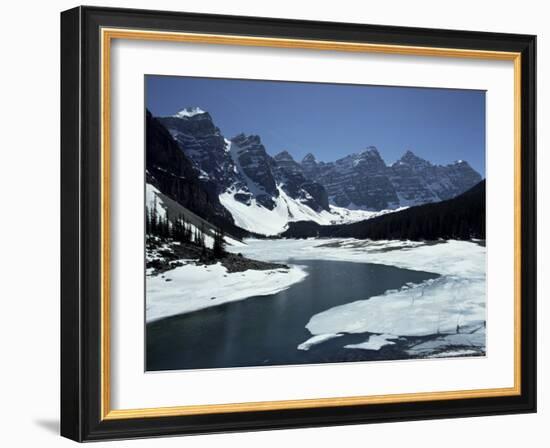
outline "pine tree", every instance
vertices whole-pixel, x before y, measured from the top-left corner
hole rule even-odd
[[[202,249],[202,254],[203,256],[206,255],[206,250],[205,237],[205,232],[204,225],[205,224],[201,223],[199,234],[199,245]]]
[[[145,216],[146,226],[146,233],[147,235],[151,234],[151,219],[149,207],[146,206],[146,212]]]
[[[182,234],[183,236],[182,227],[182,219],[181,215],[177,218],[176,218],[173,224],[172,228],[173,238],[178,241],[182,243]]]
[[[151,233],[154,235],[158,235],[158,225],[157,204],[157,200],[156,195],[153,202],[153,207],[150,215],[151,221],[150,225],[151,229]]]
[[[180,215],[177,220],[175,220],[173,224],[172,229],[173,238],[178,241],[182,243],[186,243],[191,241],[191,230],[186,220],[185,219],[184,215]]]
[[[192,233],[191,224],[189,223],[184,223],[184,240],[187,242],[191,242],[192,240]]]
[[[166,238],[170,238],[173,236],[171,230],[171,223],[168,217],[168,213],[166,213],[165,220],[165,232]]]
[[[169,238],[171,237],[170,224],[167,212],[164,217],[164,218],[160,217],[160,236],[164,238]]]
[[[225,246],[224,235],[222,230],[216,229],[214,235],[213,251],[216,258],[222,258],[225,253]]]

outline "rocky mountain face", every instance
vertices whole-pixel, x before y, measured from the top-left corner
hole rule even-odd
[[[191,210],[202,218],[225,229],[229,233],[239,238],[247,235],[242,230],[234,225],[232,215],[220,203],[216,184],[209,179],[205,179],[196,168],[194,164],[181,150],[178,144],[162,124],[147,110],[146,115],[146,182],[156,188],[163,194],[176,201],[182,206]]]
[[[203,214],[207,216],[218,214],[225,215],[224,210],[217,198],[214,184],[200,179],[192,163],[180,149],[177,144],[166,130],[148,111],[146,121],[146,181],[177,201],[183,206],[197,210],[202,210]]]
[[[248,136],[244,134],[239,134],[231,140],[230,153],[237,169],[236,171],[240,181],[233,187],[238,189],[245,203],[249,204],[251,199],[254,198],[262,205],[271,211],[275,206],[275,200],[279,195],[276,182],[272,171],[273,161],[266,151],[261,141],[259,136],[254,135]]]
[[[427,161],[418,157],[408,150],[398,161],[391,165],[391,180],[402,203],[410,203],[415,204],[440,201],[452,198],[464,192],[481,181],[481,177],[467,162],[460,160],[446,166],[434,165]]]
[[[329,196],[330,202],[338,206],[352,209],[357,208],[376,210],[395,208],[400,206],[398,198],[392,186],[388,176],[387,168],[377,149],[373,147],[369,147],[362,152],[349,155],[334,162],[327,163],[323,162],[315,163],[310,160],[306,162],[308,173],[318,173],[314,180],[325,186]]]
[[[274,210],[280,195],[279,188],[283,189],[289,196],[315,210],[328,210],[328,196],[323,186],[304,177],[299,164],[287,153],[289,161],[273,158],[267,153],[259,136],[240,134],[229,140],[224,137],[214,123],[209,113],[195,107],[184,109],[173,116],[159,118],[160,122],[166,127],[181,149],[194,163],[204,179],[211,181],[216,185],[218,195],[231,190],[235,200],[250,206],[253,200],[269,210]]]
[[[297,198],[303,203],[307,205],[315,211],[326,210],[330,210],[329,206],[328,195],[325,188],[320,184],[312,181],[307,178],[301,165],[295,161],[286,150],[272,157],[275,161],[274,168],[275,178],[284,190],[290,197]]]
[[[159,122],[167,129],[183,151],[195,164],[200,171],[201,177],[215,183],[217,187],[225,188],[236,182],[235,169],[232,158],[228,154],[230,142],[226,140],[214,123],[209,113],[197,108],[187,108],[170,117],[158,117]]]
[[[408,151],[394,164],[387,166],[376,148],[370,147],[359,153],[349,155],[334,162],[317,162],[312,154],[306,155],[300,164],[305,175],[326,187],[331,202],[341,207],[375,210],[390,209],[405,206],[417,205],[449,199],[458,195],[472,187],[481,181],[481,177],[466,161],[458,161],[445,166],[435,165]]]
[[[151,161],[163,156],[169,147],[171,163],[163,162],[164,169],[169,170],[171,177],[157,169],[147,165],[161,191],[178,201],[198,201],[199,211],[207,201],[212,209],[211,215],[234,220],[235,224],[251,231],[261,232],[266,222],[271,220],[271,234],[281,231],[292,221],[311,220],[320,224],[328,224],[359,219],[367,213],[441,201],[455,197],[477,184],[482,178],[466,161],[459,161],[445,166],[435,165],[408,151],[392,165],[387,165],[376,148],[371,146],[360,152],[349,155],[333,162],[317,161],[313,154],[306,155],[301,162],[295,161],[289,152],[284,151],[272,157],[267,152],[259,136],[240,134],[230,139],[226,138],[215,124],[209,113],[197,107],[184,109],[172,116],[155,119],[152,132],[160,141],[149,143],[156,147],[160,155],[151,154]],[[190,198],[196,193],[182,190],[182,181],[178,177],[192,178],[190,171],[194,172],[202,188],[197,198]],[[173,154],[175,147],[184,158],[186,168],[176,168],[184,162]],[[181,203],[201,216],[192,206]],[[166,166],[176,162],[175,170]],[[350,210],[354,210],[353,219]]]

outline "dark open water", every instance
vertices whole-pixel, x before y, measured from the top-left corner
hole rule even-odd
[[[437,278],[437,274],[403,269],[383,265],[322,260],[306,261],[300,260],[297,264],[306,265],[309,274],[305,280],[292,286],[285,291],[269,296],[255,297],[161,320],[147,325],[146,334],[146,371],[165,370],[299,364],[353,361],[404,359],[409,357],[403,349],[405,344],[388,345],[377,351],[354,349],[343,349],[344,345],[362,342],[367,339],[368,333],[342,336],[312,347],[307,351],[297,350],[297,346],[311,337],[305,326],[313,315],[332,307],[381,294],[389,289],[397,289],[409,282],[418,283],[431,278]]]

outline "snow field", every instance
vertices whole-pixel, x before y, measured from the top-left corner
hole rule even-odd
[[[274,199],[276,205],[272,211],[264,207],[252,198],[249,206],[233,198],[237,191],[226,191],[219,196],[221,204],[230,212],[238,226],[249,231],[269,236],[279,234],[287,229],[289,222],[310,221],[323,225],[339,224],[348,223],[364,220],[403,209],[378,211],[352,210],[331,205],[330,212],[325,210],[318,212],[301,202],[288,196],[281,187],[278,187],[279,197]]]
[[[187,263],[161,275],[147,277],[146,286],[146,319],[147,323],[166,317],[195,311],[229,302],[245,299],[252,296],[264,296],[277,293],[304,279],[307,275],[305,269],[299,266],[293,266],[289,269],[257,270],[229,273],[225,267],[219,263],[212,265],[197,265],[193,263]]]

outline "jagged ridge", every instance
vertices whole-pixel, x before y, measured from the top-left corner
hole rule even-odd
[[[281,232],[288,222],[304,220],[314,221],[320,224],[329,224],[342,219],[342,210],[348,214],[348,220],[365,218],[369,216],[357,213],[351,217],[350,210],[382,211],[401,207],[441,201],[457,196],[480,181],[481,177],[467,162],[461,161],[445,166],[434,165],[408,151],[395,163],[387,166],[376,147],[371,146],[358,153],[351,154],[333,162],[318,162],[311,152],[298,163],[287,150],[271,157],[267,152],[259,136],[240,134],[230,139],[224,137],[208,112],[198,107],[184,109],[173,116],[160,118],[160,122],[167,128],[179,147],[192,161],[202,180],[211,184],[221,203],[230,213],[239,225],[252,231],[263,232],[262,225],[272,225],[271,234],[278,227]]]

